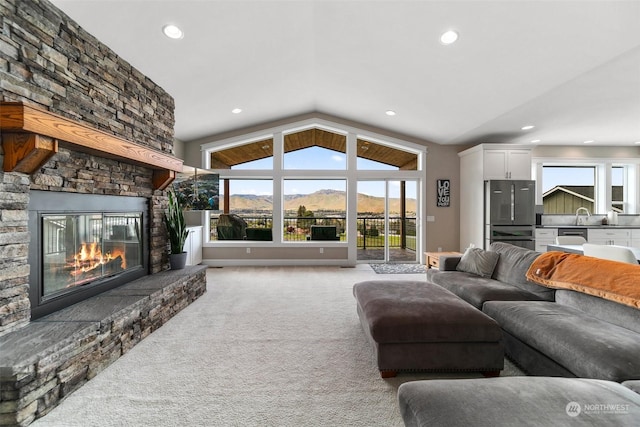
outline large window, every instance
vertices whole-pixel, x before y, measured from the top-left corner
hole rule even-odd
[[[362,136],[354,128],[342,129],[340,125],[321,120],[273,128],[268,132],[246,135],[246,141],[239,137],[203,145],[205,167],[220,175],[220,212],[210,213],[210,241],[217,245],[238,246],[239,242],[249,240],[265,240],[265,247],[270,244],[282,247],[319,246],[318,254],[323,254],[324,248],[340,248],[340,252],[331,251],[331,255],[348,252],[350,259],[356,260],[358,224],[358,182],[365,180],[391,179],[398,182],[413,182],[414,192],[422,186],[425,148],[411,143],[373,134]],[[413,227],[389,226],[390,231],[401,236],[398,240],[410,242],[401,247],[415,254],[420,252],[414,219]],[[400,209],[393,205],[389,208],[395,212]],[[414,212],[417,200],[411,200]]]

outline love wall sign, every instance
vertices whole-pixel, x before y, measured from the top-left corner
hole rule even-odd
[[[450,179],[437,179],[437,207],[450,207]]]

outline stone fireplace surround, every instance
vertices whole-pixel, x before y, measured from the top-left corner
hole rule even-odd
[[[55,114],[85,127],[147,148],[164,156],[173,156],[174,99],[164,90],[125,61],[46,0],[4,0],[0,5],[0,101],[16,102]],[[0,316],[0,336],[26,325],[30,320],[28,245],[29,241],[28,210],[31,190],[142,197],[149,199],[149,273],[154,274],[168,268],[167,239],[161,217],[168,203],[165,191],[154,190],[154,172],[153,167],[121,158],[111,158],[106,153],[81,151],[78,145],[66,144],[66,139],[55,136],[60,142],[58,151],[44,164],[38,167],[29,175],[19,172],[0,172]],[[1,137],[0,159],[6,160],[5,146],[9,141],[4,130]]]
[[[162,216],[167,204],[166,194],[158,185],[154,166],[93,150],[80,149],[59,136],[50,158],[27,173],[20,169],[7,169],[6,159],[12,138],[3,130],[0,140],[0,159],[5,163],[4,172],[0,171],[0,425],[26,425],[49,411],[61,400],[206,291],[205,267],[192,267],[178,272],[168,271],[167,242]],[[17,102],[56,114],[87,127],[146,148],[146,152],[154,152],[165,158],[173,156],[174,100],[165,91],[84,30],[47,0],[3,0],[0,4],[0,101]],[[28,208],[31,190],[143,197],[149,201],[149,275],[37,320],[30,322],[29,283],[30,266],[27,257],[29,246]]]

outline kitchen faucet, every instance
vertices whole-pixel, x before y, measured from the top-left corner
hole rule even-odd
[[[582,210],[586,211],[587,217],[590,217],[591,215],[588,209],[584,207],[579,207],[576,211],[576,225],[583,225],[584,223],[584,222],[583,218],[579,216],[579,212]]]

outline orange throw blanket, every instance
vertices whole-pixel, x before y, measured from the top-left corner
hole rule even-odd
[[[543,253],[532,263],[527,272],[526,276],[529,281],[554,289],[568,289],[610,300],[640,309],[640,265],[636,265],[575,254],[552,251]]]

